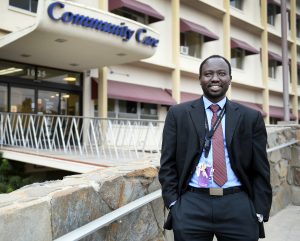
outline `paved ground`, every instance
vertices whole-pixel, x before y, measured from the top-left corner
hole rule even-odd
[[[266,238],[260,240],[265,241],[299,241],[300,239],[300,206],[289,206],[287,207],[270,218],[269,222],[265,223]]]

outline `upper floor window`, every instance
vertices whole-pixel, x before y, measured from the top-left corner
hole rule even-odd
[[[213,33],[203,26],[200,25],[185,19],[180,19],[180,48],[181,54],[188,55],[197,58],[201,58],[202,52],[202,48],[205,42],[211,41],[219,39],[218,36]]]
[[[300,38],[300,16],[297,15],[296,24],[296,33],[298,38]]]
[[[37,12],[38,0],[9,0],[9,5],[12,6],[25,10],[35,13]]]
[[[276,19],[276,16],[279,12],[280,14],[280,7],[277,5],[270,3],[269,5],[268,3],[267,14],[267,22],[271,25],[275,26],[276,22],[275,23]]]
[[[243,9],[243,0],[230,0],[230,5],[241,10]]]
[[[197,58],[201,58],[201,51],[203,43],[203,36],[197,33],[193,32],[187,32],[185,33],[181,33],[180,36],[180,44],[181,48],[180,50],[181,54],[188,55]]]
[[[121,9],[116,9],[112,11],[114,13],[120,16],[122,16],[128,18],[146,25],[149,24],[149,19],[147,15],[137,12],[125,9],[119,8]]]
[[[279,55],[273,52],[269,51],[268,54],[268,73],[269,77],[275,79],[277,77],[276,74],[277,70],[277,66],[282,64],[282,57]]]
[[[231,51],[231,64],[233,68],[243,69],[243,64],[245,56],[245,51],[243,49],[237,48],[232,48]]]
[[[233,68],[243,69],[244,60],[246,56],[256,54],[260,53],[259,52],[259,51],[247,43],[243,41],[233,38],[231,38],[231,63]]]
[[[125,0],[127,1],[119,0],[109,0],[109,9],[111,12],[116,14],[133,20],[139,22],[143,24],[149,24],[163,20],[164,20],[164,16],[163,16],[153,8],[151,6],[141,2],[134,0]]]
[[[276,78],[277,62],[276,60],[269,60],[268,71],[268,75],[269,77],[274,79]]]
[[[297,72],[298,84],[300,87],[300,66],[298,66]]]

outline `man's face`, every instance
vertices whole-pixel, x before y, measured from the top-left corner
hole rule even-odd
[[[205,97],[209,99],[210,101],[215,103],[223,99],[225,96],[231,82],[231,77],[229,74],[229,68],[226,62],[221,58],[212,58],[207,60],[205,64],[202,67],[202,74],[200,77],[200,83]]]

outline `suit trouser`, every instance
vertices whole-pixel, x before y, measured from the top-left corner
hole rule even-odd
[[[187,191],[179,198],[171,210],[172,218],[172,223],[175,241],[212,241],[215,234],[219,241],[257,241],[259,236],[259,225],[254,208],[253,204],[246,193],[242,192],[220,196],[211,196],[207,193],[196,193]]]

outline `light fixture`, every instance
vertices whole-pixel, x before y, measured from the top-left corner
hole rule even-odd
[[[128,54],[122,53],[118,53],[115,55],[122,57],[127,55]]]
[[[65,95],[63,95],[62,98],[69,98],[71,96],[67,94]]]
[[[65,81],[67,81],[71,82],[76,81],[76,78],[74,77],[69,76],[62,79]]]
[[[8,68],[6,69],[0,70],[0,75],[4,75],[13,73],[23,71],[23,69],[22,68],[18,68],[10,67],[12,68]]]
[[[71,63],[70,66],[75,66],[73,67],[79,66],[79,64],[73,63]]]

